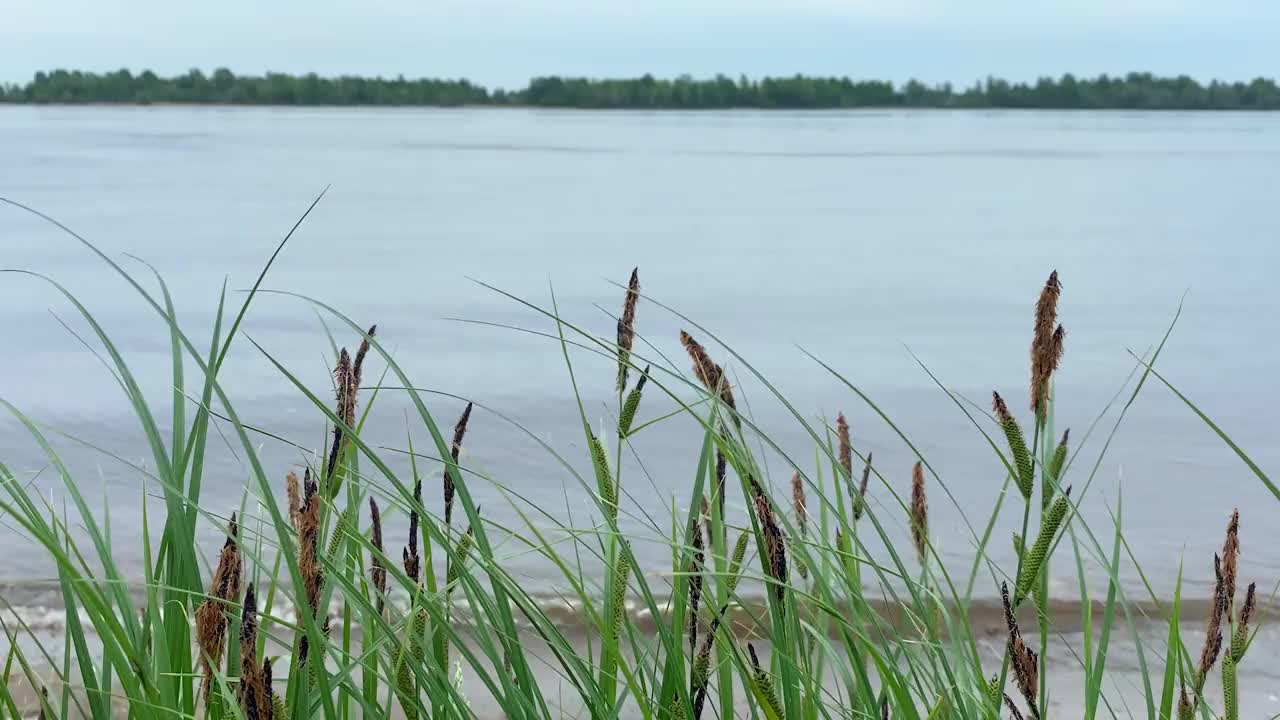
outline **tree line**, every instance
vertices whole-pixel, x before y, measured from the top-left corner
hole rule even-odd
[[[1205,85],[1188,76],[1160,77],[1147,73],[1079,78],[1069,74],[1028,83],[989,78],[960,89],[948,84],[928,85],[914,80],[900,84],[884,81],[798,75],[757,79],[719,75],[706,80],[685,76],[663,80],[649,75],[627,79],[597,79],[552,76],[534,78],[521,90],[488,89],[463,79],[417,79],[344,76],[332,78],[276,73],[240,76],[223,67],[208,75],[197,69],[175,77],[162,78],[149,70],[136,74],[126,70],[105,73],[59,70],[38,73],[26,84],[0,84],[0,102],[37,104],[44,103],[191,104],[337,106],[451,106],[474,105],[628,109],[698,109],[765,108],[819,109],[876,107],[1186,110],[1280,110],[1280,89],[1272,78],[1258,78],[1248,82],[1213,81]]]

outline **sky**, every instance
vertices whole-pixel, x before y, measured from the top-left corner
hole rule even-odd
[[[464,77],[491,87],[520,87],[532,76],[554,74],[599,77],[746,74],[754,77],[797,73],[964,84],[991,75],[1020,81],[1069,72],[1082,76],[1135,70],[1233,80],[1280,75],[1280,1],[1264,0],[365,0],[358,3],[327,0],[221,0],[214,2],[75,0],[0,0],[0,82],[25,82],[38,70],[60,67],[99,71],[151,69],[163,75],[225,67],[247,75],[271,71],[298,73]]]

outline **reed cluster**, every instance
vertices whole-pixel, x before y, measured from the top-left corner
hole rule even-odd
[[[170,306],[135,286],[161,317],[177,354],[172,441],[105,331],[96,330],[149,441],[164,515],[157,526],[143,507],[145,581],[140,603],[113,559],[108,531],[51,444],[42,441],[71,501],[67,517],[0,464],[0,519],[21,529],[53,562],[67,608],[66,663],[41,678],[12,622],[2,622],[9,646],[4,681],[23,677],[35,689],[41,716],[109,719],[125,704],[129,718],[239,720],[510,717],[781,718],[858,717],[951,719],[1049,717],[1054,668],[1046,664],[1053,628],[1052,563],[1078,571],[1100,565],[1109,590],[1102,600],[1080,582],[1081,619],[1104,639],[1084,645],[1081,716],[1093,720],[1111,701],[1105,670],[1111,635],[1139,614],[1117,584],[1127,566],[1118,506],[1110,546],[1076,512],[1093,479],[1072,467],[1072,435],[1054,431],[1055,378],[1065,356],[1059,275],[1051,273],[1033,307],[1028,431],[999,392],[992,392],[991,417],[974,419],[1003,475],[986,532],[962,540],[977,556],[967,575],[945,562],[939,544],[952,542],[947,481],[915,444],[885,448],[859,431],[856,448],[847,407],[830,423],[794,413],[813,456],[791,455],[755,426],[742,379],[760,374],[702,327],[663,338],[641,338],[641,315],[650,312],[637,269],[629,276],[613,336],[588,331],[547,309],[571,375],[583,428],[575,456],[551,450],[587,511],[564,521],[522,499],[520,487],[489,475],[469,453],[496,414],[479,402],[465,402],[449,434],[435,419],[447,400],[417,388],[374,333],[324,304],[314,304],[360,340],[356,354],[334,348],[331,396],[316,392],[260,347],[289,384],[313,403],[324,434],[279,485],[277,470],[262,467],[260,428],[237,414],[218,377],[240,319],[223,334],[221,305],[208,353],[185,335]],[[1216,667],[1222,675],[1221,716],[1234,720],[1241,714],[1241,666],[1262,616],[1254,583],[1238,598],[1240,516],[1233,513],[1214,565],[1214,596],[1201,653],[1194,657],[1180,640],[1178,601],[1171,605],[1169,643],[1142,656],[1167,682],[1144,677],[1148,706],[1181,720],[1218,711],[1205,683]],[[669,499],[669,518],[631,499],[654,488],[633,473],[636,439],[658,424],[674,421],[702,440],[687,493]],[[201,500],[209,433],[215,426],[236,442],[251,478],[240,507],[218,513]],[[400,393],[409,406],[407,448],[389,448],[362,432],[374,405],[386,393]],[[610,362],[597,386],[617,398],[604,429],[576,389],[582,356]],[[1004,617],[1000,650],[988,652],[968,612],[986,596]],[[536,556],[563,589],[555,604],[531,591],[513,562]],[[1012,564],[989,541],[1001,511],[1021,515]],[[856,396],[903,441],[909,436],[855,384],[831,369],[838,398]],[[225,527],[215,563],[201,563],[197,527]],[[480,515],[480,493],[511,506],[506,520]],[[565,628],[563,606],[580,611],[585,633]],[[43,441],[42,427],[6,404],[26,432]],[[182,361],[202,369],[200,388],[186,388]],[[679,343],[689,364],[671,363],[661,352]],[[0,714],[19,715],[17,701],[3,697]],[[380,381],[365,382],[371,364],[385,364]],[[648,566],[656,543],[671,560]],[[440,497],[423,495],[439,472]],[[931,520],[929,494],[943,514]]]
[[[1223,694],[1223,717],[1227,720],[1237,720],[1239,716],[1239,704],[1237,678],[1237,667],[1243,659],[1251,641],[1250,626],[1256,606],[1256,583],[1250,583],[1237,616],[1235,608],[1238,559],[1240,554],[1239,531],[1239,513],[1237,509],[1230,516],[1221,553],[1214,555],[1214,568],[1215,584],[1202,648],[1191,679],[1194,695],[1189,698],[1186,688],[1186,678],[1182,680],[1179,698],[1178,720],[1193,718],[1201,702],[1206,682],[1220,656]],[[1224,620],[1227,624],[1226,648],[1224,653]]]

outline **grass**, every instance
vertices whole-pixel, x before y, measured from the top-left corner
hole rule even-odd
[[[1120,421],[1110,430],[1091,469],[1077,461],[1082,448],[1053,430],[1052,375],[1065,355],[1056,272],[1047,283],[1033,314],[1029,433],[998,392],[990,414],[943,387],[1008,474],[983,524],[963,519],[976,555],[968,574],[956,575],[941,562],[928,520],[929,498],[953,501],[946,484],[891,416],[833,366],[814,358],[844,395],[867,405],[915,455],[914,468],[884,468],[856,450],[843,414],[830,424],[794,407],[755,367],[707,329],[642,293],[637,271],[625,286],[616,339],[601,338],[565,320],[554,299],[544,308],[502,292],[551,321],[579,414],[585,458],[566,458],[529,428],[512,422],[562,467],[565,490],[591,499],[593,516],[566,522],[464,463],[467,422],[511,422],[500,410],[470,403],[448,436],[432,411],[439,397],[417,388],[376,335],[319,300],[302,298],[359,347],[354,358],[333,341],[334,386],[315,390],[239,330],[280,248],[231,318],[224,287],[210,338],[193,338],[184,330],[162,277],[139,278],[60,224],[125,280],[151,310],[170,343],[172,393],[166,410],[145,397],[124,355],[86,307],[52,278],[26,273],[53,286],[93,333],[87,340],[117,381],[149,446],[146,492],[164,501],[160,518],[142,504],[144,578],[127,577],[117,566],[105,513],[60,458],[45,428],[6,401],[2,405],[43,451],[70,504],[57,507],[0,464],[0,520],[20,530],[56,569],[67,629],[62,647],[48,647],[1,601],[0,621],[7,640],[0,687],[33,689],[24,706],[6,691],[0,715],[54,718],[453,718],[474,716],[476,704],[499,708],[503,717],[780,718],[1044,718],[1054,713],[1055,667],[1045,662],[1053,635],[1048,567],[1058,561],[1077,573],[1083,645],[1069,648],[1084,679],[1066,714],[1181,718],[1239,716],[1237,670],[1257,632],[1255,586],[1237,594],[1238,524],[1234,515],[1219,557],[1204,648],[1184,644],[1181,576],[1172,598],[1149,597],[1169,622],[1165,642],[1152,644],[1137,631],[1144,604],[1127,596],[1119,580],[1130,558],[1118,502],[1109,528],[1091,528],[1078,513]],[[233,343],[250,343],[272,363],[284,384],[309,400],[326,441],[309,449],[302,479],[263,465],[258,447],[270,430],[246,425],[222,387],[223,364]],[[671,558],[661,574],[641,564],[622,512],[643,487],[624,473],[635,436],[676,417],[693,418],[702,437],[696,471],[665,517],[648,518]],[[240,508],[227,517],[201,500],[211,431],[230,436],[250,475]],[[780,402],[811,441],[812,457],[791,457],[755,425],[737,376],[758,385]],[[511,547],[539,558],[588,627],[584,639],[565,629],[552,608],[503,563]],[[361,432],[381,397],[394,392],[410,405],[405,449],[373,446]],[[1116,633],[1128,633],[1138,656],[1141,709],[1116,696],[1108,658]],[[974,595],[1003,593],[1004,653],[985,653],[973,619]],[[1001,512],[1021,516],[1016,567],[1001,567],[988,551]],[[610,427],[601,428],[584,406],[579,383],[617,389]],[[673,312],[688,325],[679,338],[647,337],[642,333],[644,312]],[[573,359],[583,352],[611,358],[618,368],[611,377],[579,377]],[[492,482],[510,502],[501,514],[482,515],[471,489]],[[1164,342],[1138,365],[1122,418],[1150,376],[1177,393],[1153,368]],[[1271,480],[1204,412],[1178,394],[1274,494]],[[780,459],[788,468],[790,498],[772,497],[764,466]],[[227,539],[206,558],[197,544],[198,527],[225,527]],[[1084,566],[1101,567],[1109,580],[1104,597],[1090,594]],[[679,406],[676,415],[647,415],[655,394]],[[408,516],[408,535],[384,534],[383,518]],[[890,528],[910,526],[913,547],[897,546]],[[663,353],[679,341],[689,361],[672,363]],[[1220,673],[1222,695],[1210,698],[1207,678]],[[393,470],[393,455],[411,461],[408,473]]]

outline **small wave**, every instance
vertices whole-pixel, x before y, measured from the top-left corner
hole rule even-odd
[[[560,154],[587,154],[591,155],[618,154],[620,150],[613,148],[570,145],[481,142],[436,141],[416,141],[397,144],[400,149],[413,150],[441,150],[471,152],[555,153]]]
[[[7,599],[6,613],[32,633],[58,634],[66,627],[66,611],[56,593],[51,597],[48,584],[34,584],[0,586]],[[545,595],[532,598],[540,612],[560,631],[570,636],[586,633],[592,629],[591,615],[582,600],[558,595]],[[1001,636],[1005,631],[1002,605],[998,598],[976,598],[966,606],[971,631],[980,637]],[[742,597],[731,608],[728,620],[741,633],[757,632],[769,616],[767,600],[761,595]],[[1078,600],[1051,600],[1048,610],[1051,625],[1057,633],[1081,632],[1083,604]],[[666,616],[670,609],[661,604],[656,612],[638,597],[631,597],[626,602],[627,613],[642,631],[655,631],[658,617]],[[1129,603],[1128,616],[1138,623],[1167,623],[1171,604],[1148,601]],[[872,609],[896,626],[911,623],[911,608],[883,600],[868,601]],[[296,624],[299,620],[295,607],[278,591],[271,607],[262,609],[264,615],[284,624]],[[1209,612],[1210,600],[1202,598],[1184,598],[1180,604],[1183,623],[1199,623]],[[474,626],[477,620],[467,605],[458,602],[452,611],[453,621],[460,626]],[[1280,603],[1261,601],[1257,613],[1262,618],[1280,618]],[[403,613],[408,604],[407,593],[393,593],[390,603],[396,613]],[[343,611],[342,598],[335,598],[330,607],[330,617],[339,618]],[[1093,618],[1101,617],[1104,610],[1102,601],[1095,601],[1091,607]],[[90,617],[80,608],[79,616],[82,626],[91,631]],[[131,590],[137,608],[145,608],[145,597]],[[518,615],[517,624],[525,628],[532,627],[528,619]],[[353,630],[359,631],[359,612],[354,612]],[[595,614],[601,612],[601,601],[595,601]]]
[[[707,150],[688,151],[680,154],[703,156],[815,159],[935,159],[958,158],[1023,159],[1079,159],[1099,157],[1102,153],[1090,151],[1077,151],[1046,148],[986,148],[969,149],[904,150],[900,151],[888,150]]]

